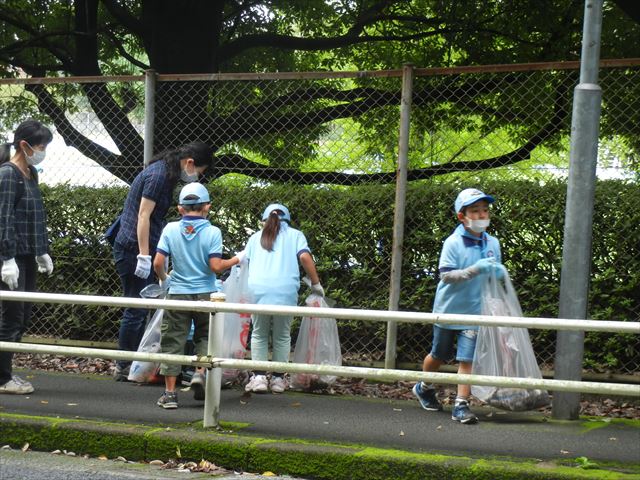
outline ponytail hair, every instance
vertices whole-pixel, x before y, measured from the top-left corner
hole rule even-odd
[[[53,140],[53,135],[49,128],[37,120],[31,119],[22,122],[15,131],[14,135],[14,139],[12,143],[6,143],[0,146],[0,165],[10,160],[10,146],[13,146],[16,151],[20,151],[20,141],[26,141],[30,146],[43,145],[47,145]]]
[[[280,216],[282,212],[278,210],[272,210],[269,215],[265,223],[262,233],[260,242],[262,247],[263,248],[268,251],[273,251],[273,245],[279,233],[280,229],[280,223],[281,221]]]

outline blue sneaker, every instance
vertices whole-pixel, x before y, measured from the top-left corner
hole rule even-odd
[[[157,400],[157,405],[165,409],[178,409],[177,392],[169,392],[165,391],[161,397]]]
[[[463,400],[464,401],[457,402],[453,408],[452,413],[452,420],[457,421],[463,424],[474,424],[478,422],[478,418],[475,414],[471,412],[469,407],[468,402]]]
[[[422,408],[428,411],[442,411],[443,408],[441,403],[439,402],[437,398],[435,389],[424,389],[422,386],[422,382],[418,382],[413,387],[412,391],[419,401]]]

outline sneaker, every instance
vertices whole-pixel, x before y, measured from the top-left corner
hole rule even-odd
[[[288,387],[288,382],[284,377],[280,376],[272,376],[270,383],[270,389],[272,393],[277,394],[283,393]]]
[[[9,381],[2,385],[0,385],[0,394],[4,393],[9,394],[28,394],[33,392],[34,388],[30,382],[21,379],[21,378],[14,375]]]
[[[248,383],[245,387],[245,392],[263,393],[267,392],[268,388],[268,381],[266,375],[253,375]]]
[[[157,400],[157,405],[165,409],[178,409],[177,392],[169,392],[165,391],[161,397]]]
[[[475,414],[471,412],[469,407],[468,402],[463,400],[464,401],[457,402],[453,408],[452,413],[452,420],[457,421],[463,424],[473,424],[478,422],[478,418]]]
[[[412,390],[413,394],[417,397],[422,408],[428,411],[442,411],[443,409],[442,404],[438,401],[435,389],[424,389],[422,386],[422,382],[417,382],[414,386]]]
[[[205,400],[205,383],[206,379],[204,374],[197,372],[193,374],[190,384],[190,389],[193,391],[195,400]]]
[[[116,367],[114,373],[114,377],[115,381],[120,382],[129,382],[128,378],[130,371],[130,364],[122,368],[120,365],[116,365]]]

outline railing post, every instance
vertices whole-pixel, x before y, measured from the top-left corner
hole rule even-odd
[[[586,0],[584,21],[580,76],[580,81],[574,91],[571,132],[569,177],[567,191],[559,306],[559,318],[576,319],[586,319],[587,313],[591,260],[592,225],[595,189],[601,100],[601,90],[598,84],[598,76],[603,0]],[[584,346],[584,331],[558,331],[554,370],[556,379],[581,380]],[[556,392],[553,397],[552,416],[557,419],[574,420],[579,418],[580,394]]]
[[[403,70],[400,115],[399,144],[396,183],[394,216],[389,305],[389,311],[398,310],[401,286],[402,252],[404,235],[407,181],[408,159],[410,124],[410,115],[412,100],[414,69],[413,64],[403,64]],[[388,321],[387,326],[385,361],[385,369],[392,369],[396,367],[397,321]]]
[[[220,405],[222,378],[222,370],[217,367],[207,370],[206,383],[204,413],[203,424],[204,428],[217,428],[219,424]],[[210,317],[208,337],[208,356],[213,357],[221,357],[222,353],[224,326],[224,313],[220,312],[211,312]],[[220,292],[213,292],[210,297],[212,302],[225,302],[225,294]]]
[[[144,167],[148,166],[153,158],[154,146],[155,107],[156,81],[156,73],[154,69],[145,70],[145,88],[144,129],[144,153],[143,157]]]

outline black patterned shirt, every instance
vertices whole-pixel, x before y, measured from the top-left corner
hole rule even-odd
[[[170,181],[166,162],[158,159],[138,174],[132,183],[122,211],[120,229],[116,238],[116,242],[131,250],[138,251],[137,229],[138,213],[142,197],[155,201],[155,207],[150,216],[149,243],[149,251],[152,256],[165,223],[165,217],[171,205],[173,197],[173,191],[177,184],[177,179]]]
[[[13,164],[7,162],[0,166],[0,259],[4,261],[20,255],[42,255],[48,252],[48,238],[46,224],[46,216],[42,197],[37,180],[37,173],[34,167],[29,167],[32,174],[30,179],[25,177],[19,169]]]

